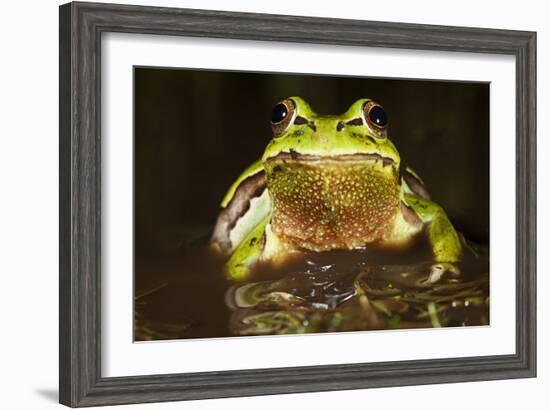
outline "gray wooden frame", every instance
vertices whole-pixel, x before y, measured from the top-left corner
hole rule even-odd
[[[70,3],[60,7],[60,381],[60,402],[72,407],[318,391],[531,377],[536,374],[536,33],[532,32],[302,17],[87,3]],[[101,288],[101,166],[100,89],[101,35],[106,32],[119,32],[345,45],[505,54],[514,55],[516,60],[516,156],[517,178],[515,187],[517,195],[516,334],[516,353],[509,355],[320,366],[107,378],[101,376],[100,298]]]

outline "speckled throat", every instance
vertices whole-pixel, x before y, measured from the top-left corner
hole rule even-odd
[[[298,247],[316,251],[324,251],[334,249],[352,249],[375,241],[381,237],[399,208],[399,189],[397,167],[393,161],[375,154],[363,154],[321,157],[317,156],[289,154],[284,153],[267,160],[265,164],[267,185],[272,199],[272,230],[280,237]]]

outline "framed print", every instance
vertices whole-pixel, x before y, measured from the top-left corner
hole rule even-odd
[[[535,271],[536,225],[536,80],[535,33],[531,32],[71,2],[60,7],[60,402],[72,407],[526,377],[536,375]]]

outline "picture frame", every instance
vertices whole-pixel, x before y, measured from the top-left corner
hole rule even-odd
[[[60,6],[60,312],[60,403],[73,407],[336,390],[534,377],[536,373],[536,36],[534,32],[379,22],[137,6],[73,2]],[[103,377],[101,373],[101,203],[101,35],[109,32],[322,44],[329,45],[500,54],[515,56],[516,65],[516,267],[516,354],[437,359],[397,361],[173,374],[156,374],[122,377]]]

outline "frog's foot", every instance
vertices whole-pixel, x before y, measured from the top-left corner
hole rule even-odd
[[[419,282],[420,285],[425,286],[429,286],[440,281],[442,278],[446,277],[457,278],[460,274],[460,269],[455,264],[447,262],[437,262],[439,263],[432,264],[430,268],[430,272],[428,278]]]

